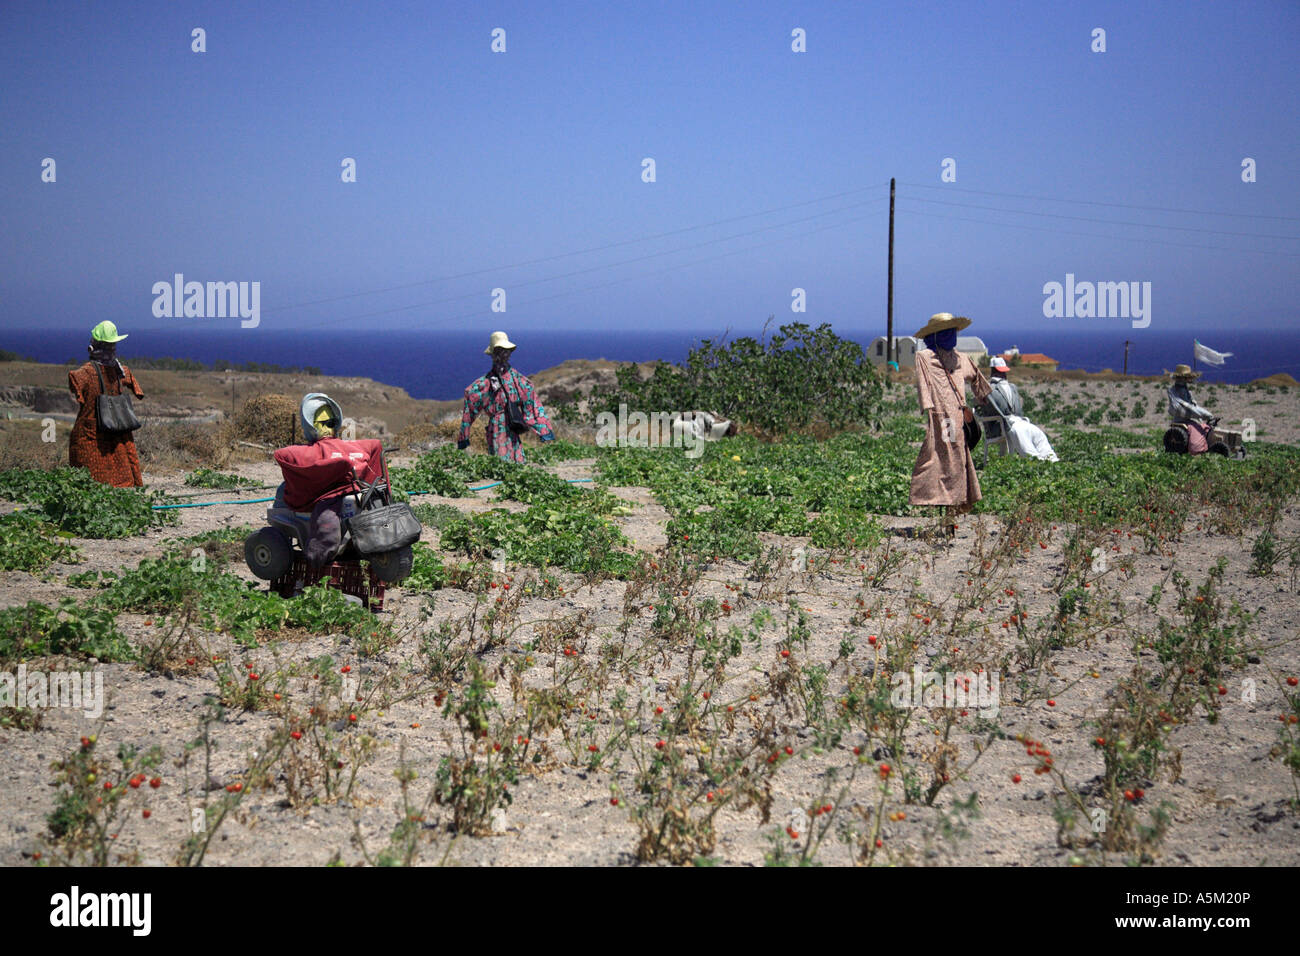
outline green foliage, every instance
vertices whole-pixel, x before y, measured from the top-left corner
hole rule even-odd
[[[137,809],[143,798],[138,787],[140,781],[156,774],[164,759],[162,747],[154,746],[143,753],[125,742],[118,746],[116,765],[97,752],[97,736],[82,737],[82,746],[52,764],[59,787],[52,810],[46,818],[49,837],[53,840],[57,859],[68,865],[107,867],[117,846],[116,839],[129,811]],[[129,785],[129,780],[136,780],[136,788]]]
[[[619,500],[604,490],[595,488],[584,489],[583,485],[571,482],[536,468],[524,466],[510,470],[494,490],[499,497],[522,503],[560,507],[574,506],[593,513],[608,514],[621,505]]]
[[[916,458],[914,417],[889,419],[878,437],[845,433],[822,442],[796,436],[774,444],[743,437],[709,445],[698,460],[653,447],[604,449],[595,466],[602,481],[610,485],[648,487],[673,517],[669,538],[702,553],[748,559],[756,553],[758,532],[811,536],[816,547],[864,547],[881,534],[871,515],[908,515],[911,471]],[[1175,509],[1170,528],[1194,507],[1218,505],[1222,514],[1242,516],[1277,496],[1290,496],[1300,489],[1300,454],[1290,447],[1257,443],[1246,461],[1225,461],[1214,456],[1171,456],[1159,451],[1159,428],[1143,433],[1106,426],[1090,432],[1065,427],[1052,434],[1061,462],[1049,463],[1022,457],[992,455],[980,478],[983,496],[975,511],[1011,516],[1030,502],[1039,518],[1147,526],[1153,508]],[[1144,454],[1120,453],[1120,449],[1152,449]]]
[[[457,468],[458,462],[446,451],[452,446],[443,446],[420,456],[410,468],[390,468],[390,480],[394,491],[402,495],[417,492],[428,492],[447,497],[465,497],[470,494]]]
[[[885,437],[874,439],[863,434],[845,434],[823,442],[796,437],[777,444],[766,444],[746,437],[709,445],[703,455],[695,460],[653,449],[616,449],[600,458],[597,468],[604,482],[649,487],[673,518],[668,527],[669,538],[700,554],[752,559],[759,551],[758,531],[784,535],[810,535],[817,547],[866,547],[882,533],[872,514],[906,514],[914,453],[905,434],[887,427]]]
[[[258,631],[273,631],[288,627],[301,628],[317,634],[342,633],[358,637],[382,627],[370,612],[345,599],[342,593],[323,584],[305,589],[302,594],[290,599],[258,590],[256,585],[221,569],[216,562],[199,562],[173,555],[157,559],[145,559],[134,569],[124,571],[118,579],[91,600],[97,606],[108,610],[156,614],[191,613],[198,624],[214,630],[226,631],[245,644],[255,644]]]
[[[45,569],[52,561],[71,562],[78,560],[79,549],[68,541],[66,535],[61,535],[55,527],[42,519],[40,515],[29,512],[16,512],[0,517],[0,570],[19,570],[31,573]]]
[[[31,503],[40,507],[49,522],[60,530],[78,537],[106,539],[121,538],[143,533],[153,528],[177,524],[179,520],[172,510],[154,511],[153,506],[170,500],[162,492],[133,488],[117,488],[96,482],[84,468],[59,468],[54,470],[14,469],[0,472],[0,496],[16,502]]]
[[[551,465],[561,461],[591,458],[595,457],[599,451],[596,447],[562,439],[558,439],[553,441],[542,443],[537,448],[529,447],[527,453],[530,463],[537,465]]]
[[[232,488],[259,484],[256,480],[233,474],[224,473],[204,467],[200,468],[186,476],[184,483],[188,486],[210,488]]]
[[[522,465],[489,455],[472,455],[446,445],[421,455],[410,469],[392,469],[391,476],[394,488],[403,493],[430,492],[447,497],[464,497],[471,494],[467,484],[500,482],[493,490],[501,497],[529,504],[563,504],[584,500],[586,509],[607,513],[619,504],[604,492],[587,490],[532,465]],[[561,458],[568,450],[586,457],[599,450],[565,442],[569,446],[558,453]]]
[[[460,551],[476,558],[491,558],[498,549],[504,552],[508,562],[545,568],[554,566],[576,573],[608,573],[622,576],[630,572],[635,564],[634,555],[617,549],[627,545],[627,539],[615,525],[607,519],[575,508],[558,509],[538,505],[520,514],[499,509],[464,517],[445,526],[440,537],[443,549]]]
[[[136,655],[123,635],[117,629],[113,614],[105,609],[79,605],[72,598],[63,598],[54,608],[33,600],[24,606],[0,610],[0,664],[8,665],[48,655],[64,655],[83,658],[94,657],[103,662],[132,660]]]
[[[210,544],[223,543],[242,542],[257,529],[247,523],[198,533],[184,538],[174,539],[169,539],[169,543],[174,543],[179,547],[189,549]]]
[[[620,404],[642,412],[706,409],[773,436],[818,425],[835,430],[869,423],[878,417],[883,385],[857,343],[837,337],[827,323],[814,329],[802,322],[783,326],[765,342],[746,336],[725,345],[706,339],[690,352],[683,369],[660,361],[645,381],[633,365],[618,368],[616,386],[594,392],[590,397],[591,413],[617,412]]]
[[[81,589],[98,589],[107,587],[119,577],[115,572],[90,569],[83,572],[71,574],[66,578],[65,582],[69,587]]]
[[[445,587],[450,582],[450,577],[439,555],[423,542],[417,542],[412,545],[414,559],[410,575],[401,582],[401,587],[413,590],[435,590]]]
[[[449,522],[461,518],[461,513],[455,506],[444,504],[437,504],[421,503],[412,505],[412,511],[423,525],[434,529],[439,530]]]
[[[811,544],[819,548],[855,550],[873,548],[881,541],[886,531],[874,517],[853,509],[839,509],[818,516],[810,525]]]
[[[448,497],[464,497],[471,494],[465,484],[504,479],[513,473],[528,467],[490,455],[478,455],[458,450],[452,445],[443,445],[420,456],[411,468],[390,469],[390,476],[394,489],[402,493],[429,492]]]

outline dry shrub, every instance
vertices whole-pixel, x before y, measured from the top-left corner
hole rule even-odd
[[[460,415],[449,416],[438,422],[415,422],[400,431],[395,438],[395,444],[404,452],[423,452],[457,440],[461,425]],[[489,451],[486,435],[487,416],[479,416],[471,427],[469,436],[471,449],[483,452]],[[553,429],[557,437],[590,441],[594,430],[590,428],[581,428],[554,423]],[[525,446],[541,444],[538,436],[531,429],[522,436]]]
[[[240,409],[233,419],[233,439],[257,442],[277,448],[302,441],[300,428],[298,424],[300,401],[279,393],[267,393],[251,397]]]
[[[34,468],[49,470],[68,463],[68,440],[69,426],[64,423],[56,423],[57,430],[54,443],[41,441],[43,428],[39,420],[0,421],[0,470],[15,468]]]
[[[458,415],[448,417],[441,421],[428,426],[431,430],[432,435],[450,442],[455,442],[459,434],[461,425],[461,419]],[[486,438],[486,430],[487,416],[479,416],[472,425],[469,433],[470,445],[471,449],[487,452],[489,448]]]
[[[446,439],[454,439],[455,431],[448,435],[445,423],[439,424],[417,420],[404,428],[395,436],[394,443],[404,452],[424,452],[445,443]]]
[[[197,467],[222,468],[229,461],[231,453],[231,430],[228,423],[169,422],[155,420],[147,422],[133,437],[141,463],[156,470],[161,468],[190,469]]]

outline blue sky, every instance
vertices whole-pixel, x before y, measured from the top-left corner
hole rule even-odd
[[[521,328],[756,329],[769,314],[863,334],[884,331],[888,178],[898,178],[895,316],[903,333],[944,309],[1008,330],[1073,320],[1043,318],[1043,283],[1065,279],[1152,282],[1152,328],[1213,324],[1296,328],[1300,313],[1300,88],[1293,53],[1300,45],[1300,4],[1288,3],[428,3],[53,3],[0,4],[0,328],[87,326],[106,316],[135,331],[226,322],[235,335],[239,320],[155,319],[151,286],[180,272],[190,281],[260,281],[262,327]],[[506,289],[507,316],[490,313],[492,288]],[[343,157],[357,160],[357,183],[340,182]],[[1256,160],[1258,182],[1242,183],[1242,158]],[[940,182],[941,161],[956,159],[956,183]],[[191,52],[192,28],[206,30],[206,53]],[[793,288],[806,290],[807,312],[791,313]],[[1091,52],[1093,28],[1106,29],[1106,53]],[[491,52],[492,29],[506,30],[506,53]],[[792,29],[806,30],[807,53],[792,52]],[[57,182],[41,182],[43,158],[55,159]],[[655,159],[657,182],[642,182],[643,158]]]

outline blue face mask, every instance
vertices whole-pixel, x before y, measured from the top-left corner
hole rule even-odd
[[[955,348],[957,341],[957,330],[953,329],[948,329],[925,336],[924,341],[928,348],[933,350],[942,349],[946,349],[950,350]]]

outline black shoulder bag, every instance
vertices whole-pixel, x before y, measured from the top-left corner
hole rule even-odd
[[[99,382],[100,392],[96,400],[96,408],[99,425],[104,431],[112,433],[129,433],[142,427],[142,424],[134,412],[130,395],[121,390],[121,384],[125,384],[125,376],[119,386],[119,394],[114,395],[106,392],[105,382],[99,363],[94,362]]]
[[[977,420],[973,419],[969,422],[963,421],[963,430],[966,447],[972,450],[977,446],[982,436],[982,430]],[[959,392],[951,375],[945,367],[945,371],[951,386],[963,410],[967,407],[964,400],[964,395]]]
[[[516,434],[520,434],[529,430],[530,426],[525,422],[522,403],[510,399],[508,390],[503,380],[502,387],[506,392],[507,403],[506,408],[506,419],[509,429]]]

